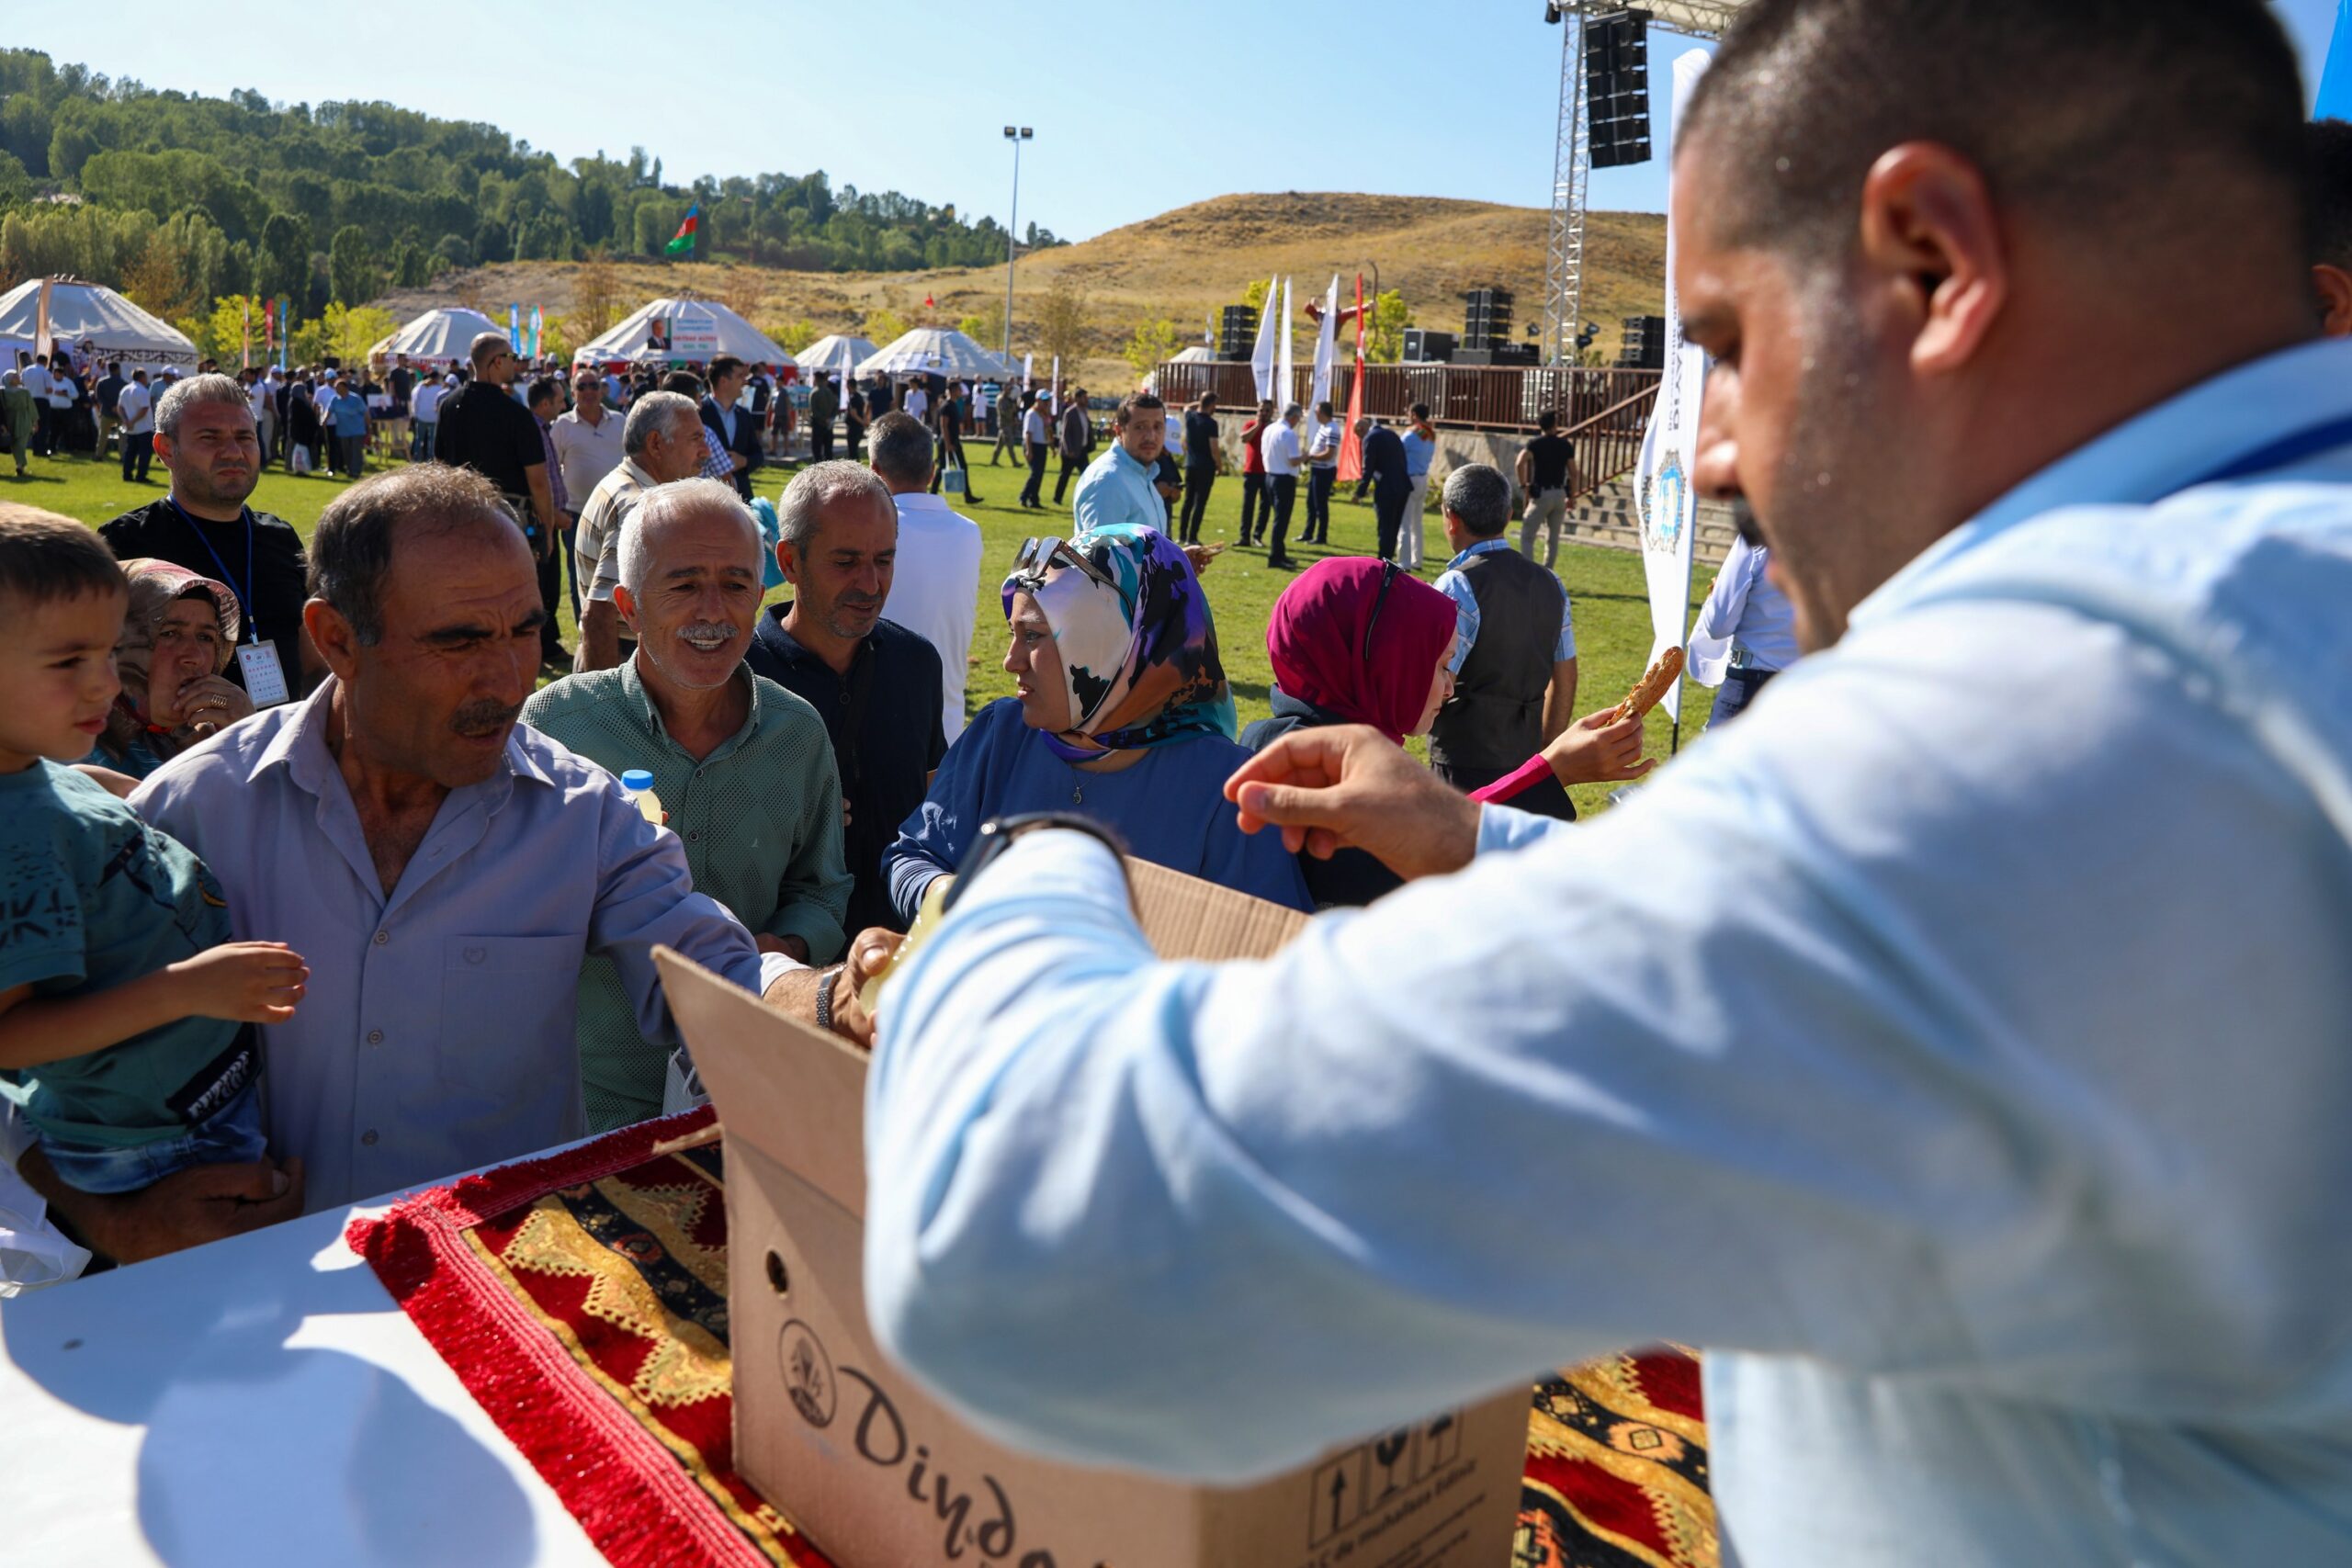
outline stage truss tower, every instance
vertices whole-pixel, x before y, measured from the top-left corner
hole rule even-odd
[[[1543,349],[1547,365],[1573,364],[1577,338],[1582,324],[1581,292],[1588,196],[1591,169],[1585,51],[1588,17],[1627,9],[1623,0],[1560,0],[1546,9],[1559,14],[1563,48],[1547,253]],[[1639,7],[1651,13],[1653,28],[1702,39],[1719,38],[1745,0],[1650,0]]]

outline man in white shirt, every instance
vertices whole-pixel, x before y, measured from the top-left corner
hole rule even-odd
[[[41,456],[54,455],[53,425],[49,398],[51,377],[46,355],[38,356],[20,349],[17,355],[20,385],[33,397],[37,421],[32,441],[33,453]]]
[[[274,447],[277,415],[275,398],[277,386],[274,369],[256,376],[248,385],[249,405],[254,421],[261,461],[266,466]]]
[[[1338,459],[1341,442],[1341,429],[1334,416],[1333,405],[1328,400],[1316,404],[1314,423],[1307,429],[1307,457],[1310,467],[1307,513],[1300,542],[1329,545],[1331,498],[1336,486]]]
[[[573,375],[574,408],[552,420],[548,435],[557,454],[566,499],[571,504],[565,513],[564,534],[565,555],[572,557],[571,593],[576,617],[579,614],[581,591],[574,541],[579,516],[598,486],[620,465],[624,457],[624,420],[605,407],[604,378],[592,369],[583,369]]]
[[[412,419],[413,429],[413,458],[423,461],[433,454],[436,437],[439,406],[452,389],[455,378],[450,377],[446,379],[429,377],[416,389],[412,398]]]
[[[902,406],[905,412],[918,421],[927,423],[930,400],[927,389],[919,379],[909,384],[902,400]]]
[[[1280,423],[1264,432],[1261,438],[1261,450],[1266,471],[1268,486],[1272,494],[1275,518],[1268,561],[1269,567],[1291,567],[1296,564],[1284,548],[1297,493],[1297,473],[1301,459],[1299,430],[1306,411],[1295,402],[1286,405]]]
[[[939,654],[942,667],[942,716],[944,736],[951,745],[964,729],[966,684],[974,632],[983,546],[979,526],[951,509],[942,497],[927,492],[933,455],[932,433],[910,414],[893,412],[877,421],[868,433],[870,466],[891,491],[899,517],[895,570],[883,610],[883,617],[925,638]]]
[[[119,398],[117,411],[122,428],[121,473],[125,482],[147,483],[153,445],[153,396],[145,368],[137,369]]]

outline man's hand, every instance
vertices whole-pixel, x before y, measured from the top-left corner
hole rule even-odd
[[[1243,765],[1226,784],[1225,795],[1238,807],[1239,825],[1247,833],[1278,826],[1286,848],[1328,859],[1340,848],[1364,849],[1408,880],[1460,870],[1476,852],[1480,809],[1368,727],[1337,727],[1297,730],[1282,737]]]
[[[829,974],[831,977],[831,1016],[832,1031],[839,1038],[870,1050],[874,1033],[874,1018],[865,1009],[860,996],[866,985],[887,968],[904,939],[899,933],[878,928],[864,931],[852,942],[846,961],[835,970],[799,970],[780,977],[764,992],[763,1000],[791,1016],[814,1027],[818,1018],[817,999],[820,987]]]
[[[304,993],[309,970],[303,959],[284,943],[261,942],[225,942],[167,966],[175,999],[187,1015],[253,1023],[282,1023],[291,1019]]]
[[[1568,728],[1544,748],[1543,755],[1560,783],[1569,785],[1630,781],[1643,777],[1656,767],[1656,761],[1643,758],[1644,721],[1634,717],[1612,724],[1613,707],[1589,716]]]
[[[85,1194],[61,1182],[38,1147],[27,1151],[18,1163],[18,1174],[42,1196],[90,1249],[120,1263],[133,1263],[294,1218],[302,1213],[305,1182],[301,1161],[199,1165],[178,1171],[137,1192],[116,1195]]]

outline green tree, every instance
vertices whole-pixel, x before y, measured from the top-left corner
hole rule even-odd
[[[196,341],[200,355],[219,360],[224,367],[261,363],[266,352],[265,300],[248,295],[232,294],[215,299],[209,313],[200,316],[189,335]],[[245,357],[248,337],[250,341],[250,358]]]
[[[382,291],[383,277],[378,256],[365,231],[356,225],[346,225],[336,231],[330,245],[328,268],[332,299],[348,306],[361,304]]]
[[[897,310],[885,306],[866,312],[864,321],[864,333],[879,346],[886,346],[912,329],[912,323]]]
[[[1374,363],[1396,363],[1401,361],[1405,329],[1412,325],[1412,314],[1398,291],[1384,290],[1378,294],[1366,334],[1366,355]]]
[[[1057,276],[1029,317],[1036,332],[1042,357],[1059,357],[1068,374],[1084,354],[1088,329],[1087,321],[1090,300],[1066,276]]]
[[[1148,375],[1159,365],[1172,358],[1181,344],[1181,329],[1173,320],[1159,319],[1139,324],[1122,351],[1123,355],[1140,378]]]
[[[311,263],[311,231],[307,220],[296,213],[274,212],[263,225],[253,282],[255,292],[266,298],[302,299],[308,292]]]

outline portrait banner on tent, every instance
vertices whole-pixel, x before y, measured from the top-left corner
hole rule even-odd
[[[293,323],[290,312],[290,298],[281,295],[277,300],[279,336],[276,363],[280,370],[286,369]]]
[[[1657,400],[1645,433],[1637,467],[1636,500],[1641,525],[1641,542],[1654,630],[1651,661],[1684,645],[1689,619],[1697,498],[1691,479],[1707,365],[1706,355],[1684,340],[1674,277],[1678,236],[1669,216],[1666,249],[1665,334],[1668,353]],[[1705,51],[1692,49],[1675,60],[1669,141],[1712,58]],[[1682,680],[1676,679],[1663,704],[1679,730]],[[1672,174],[1668,172],[1668,209],[1671,214]]]
[[[1258,400],[1261,401],[1274,399],[1276,311],[1279,281],[1277,277],[1270,279],[1261,308],[1259,325],[1250,360]]]
[[[518,354],[522,353],[524,348],[520,321],[519,303],[510,302],[509,318],[507,328],[510,349]]]
[[[529,333],[529,355],[535,361],[542,355],[542,341],[543,321],[541,306],[535,304],[530,315]]]

